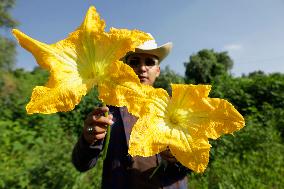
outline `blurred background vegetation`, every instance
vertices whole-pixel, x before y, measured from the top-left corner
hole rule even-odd
[[[229,100],[246,119],[246,127],[233,135],[226,135],[215,141],[209,141],[212,145],[209,165],[204,174],[188,173],[190,188],[230,189],[259,188],[284,189],[284,73],[278,73],[266,74],[262,71],[258,71],[239,77],[234,77],[229,73],[234,63],[226,52],[216,52],[212,49],[202,49],[197,53],[190,56],[188,62],[184,63],[185,69],[185,76],[178,75],[168,67],[161,71],[161,75],[155,84],[156,87],[161,87],[171,92],[170,83],[212,84],[210,96]],[[78,173],[71,164],[71,154],[73,146],[80,134],[85,116],[99,103],[96,90],[89,93],[75,109],[71,112],[48,115],[26,115],[25,106],[29,100],[33,87],[37,85],[42,85],[47,81],[48,75],[46,71],[39,68],[29,71],[15,68],[16,44],[14,40],[6,38],[1,35],[0,40],[0,161],[0,188],[56,189],[61,188],[100,188],[102,162],[92,170],[86,173]],[[14,0],[0,1],[0,30],[6,30],[14,27],[18,24],[11,16],[8,11],[16,4]]]

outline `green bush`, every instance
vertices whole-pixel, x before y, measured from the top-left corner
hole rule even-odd
[[[31,115],[27,115],[25,111],[25,106],[28,101],[34,86],[44,84],[47,79],[47,72],[37,68],[33,71],[29,72],[19,69],[9,73],[2,74],[0,78],[1,83],[0,88],[0,104],[3,105],[0,111],[0,142],[1,146],[0,151],[0,188],[44,188],[48,189],[53,188],[100,188],[102,164],[100,160],[97,167],[86,173],[79,173],[73,166],[71,162],[71,153],[83,126],[83,121],[88,112],[92,110],[93,106],[97,105],[100,103],[96,97],[98,92],[94,89],[90,94],[83,98],[81,102],[73,111],[48,115],[35,114]]]
[[[284,179],[282,178],[284,174],[284,145],[283,140],[284,116],[283,105],[284,97],[283,93],[284,79],[284,75],[278,74],[265,75],[255,74],[239,78],[233,78],[230,76],[225,76],[218,78],[213,85],[212,97],[218,97],[228,99],[245,116],[246,126],[241,130],[231,135],[225,135],[215,141],[209,141],[212,145],[210,156],[210,161],[205,173],[201,174],[190,173],[189,177],[189,183],[191,188],[206,188],[219,189],[226,188],[239,189],[270,188],[277,189],[284,188]]]
[[[99,189],[101,176],[101,161],[95,169],[87,173],[80,173],[76,171],[71,162],[71,154],[73,146],[78,138],[71,135],[67,135],[61,127],[50,125],[37,126],[32,128],[30,127],[21,125],[17,122],[5,121],[0,121],[0,141],[1,145],[0,154],[0,188],[36,188],[48,189],[67,188],[92,188],[95,186]]]
[[[97,89],[92,90],[71,112],[58,113],[50,115],[43,115],[39,114],[27,115],[25,111],[25,106],[29,100],[33,86],[45,84],[48,73],[38,68],[31,72],[19,69],[12,72],[1,72],[0,79],[0,145],[0,188],[40,188],[44,189],[71,188],[75,189],[84,188],[100,188],[102,165],[101,159],[95,168],[85,173],[80,173],[76,171],[71,162],[71,156],[72,150],[81,132],[86,115],[96,106],[101,104],[97,97]],[[217,140],[211,140],[210,160],[207,168],[203,174],[192,173],[188,175],[190,188],[210,188],[214,189],[231,188],[270,188],[277,189],[284,188],[284,150],[284,112],[283,108],[284,96],[283,92],[284,80],[284,74],[254,74],[237,78],[227,75],[217,77],[213,82],[213,86],[210,96],[228,99],[245,117],[247,126],[232,135],[226,135]],[[168,69],[162,74],[162,78],[156,84],[169,90],[169,81],[183,82],[182,78]]]

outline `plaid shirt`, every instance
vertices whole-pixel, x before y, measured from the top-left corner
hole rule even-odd
[[[142,188],[153,189],[187,189],[187,179],[186,174],[189,171],[178,163],[168,163],[167,167],[161,167],[150,179],[150,176],[161,161],[160,155],[148,157],[131,157],[128,153],[128,143],[131,131],[133,126],[138,119],[130,114],[129,114],[126,107],[119,108],[113,107],[109,107],[110,111],[113,115],[114,124],[111,127],[111,135],[106,159],[104,161],[102,181],[102,189],[138,189]],[[103,141],[98,141],[93,145],[89,146],[82,136],[81,136],[78,141],[73,150],[72,159],[74,165],[79,171],[83,172],[88,170],[95,166],[100,153],[103,147]]]

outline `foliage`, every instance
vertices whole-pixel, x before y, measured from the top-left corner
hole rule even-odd
[[[49,124],[32,127],[22,125],[18,122],[4,121],[0,121],[0,140],[2,147],[0,150],[0,171],[0,188],[44,188],[48,189],[53,188],[91,188],[95,186],[99,187],[100,177],[95,176],[101,173],[101,164],[94,170],[84,174],[78,173],[72,165],[71,162],[71,153],[73,145],[77,138],[71,135],[67,135],[62,128],[54,124],[55,121],[54,116],[49,116]]]
[[[233,135],[224,136],[219,140],[215,141],[211,141],[212,147],[210,164],[208,169],[204,175],[191,174],[191,179],[190,185],[194,188],[283,188],[284,184],[282,177],[284,173],[284,145],[283,141],[284,119],[283,102],[284,98],[283,94],[284,80],[284,74],[276,73],[267,75],[260,72],[256,72],[240,78],[233,78],[230,76],[223,76],[214,81],[214,87],[211,96],[225,98],[234,104],[246,117],[246,127]]]
[[[6,70],[11,71],[15,63],[15,57],[16,53],[15,48],[15,42],[1,35],[0,36],[0,70]],[[12,7],[14,6],[15,2],[15,0],[3,0],[1,1],[0,2],[0,29],[8,29],[16,26],[18,22],[14,20],[9,12]]]
[[[40,68],[36,68],[30,72],[20,69],[8,72],[1,70],[0,79],[0,103],[1,107],[0,112],[0,141],[1,145],[0,154],[0,188],[100,188],[102,165],[101,161],[97,167],[83,174],[76,171],[73,167],[71,161],[72,148],[81,132],[85,116],[96,106],[100,104],[95,89],[83,99],[81,103],[71,112],[48,115],[26,115],[25,106],[28,102],[33,86],[44,84],[47,80],[48,73]],[[218,76],[212,81],[213,87],[210,97],[218,97],[228,99],[246,118],[246,127],[233,135],[224,136],[215,141],[210,141],[212,146],[209,165],[204,174],[189,173],[189,184],[191,188],[283,188],[284,184],[282,179],[284,163],[284,135],[283,96],[284,74],[276,73],[267,75],[259,72],[237,78],[227,75]],[[182,78],[168,68],[161,72],[162,79],[157,83],[161,86],[169,86],[168,82],[182,82]]]
[[[250,189],[259,188],[283,188],[284,184],[282,177],[284,173],[284,145],[277,130],[275,130],[275,124],[271,124],[271,122],[277,123],[275,118],[268,123],[260,122],[253,116],[247,116],[247,127],[234,135],[230,135],[223,137],[219,140],[210,142],[212,143],[210,166],[204,175],[199,175],[192,173],[191,178],[194,180],[190,183],[193,188],[246,188]],[[269,115],[262,115],[267,119]]]
[[[224,98],[230,101],[244,114],[251,114],[257,111],[264,111],[265,104],[270,104],[274,108],[284,108],[284,74],[275,73],[270,75],[253,74],[249,76],[244,76],[240,78],[233,78],[229,76],[224,76],[214,81],[213,86],[213,90],[212,94],[216,97]]]
[[[2,27],[11,28],[16,26],[17,25],[17,21],[14,20],[9,12],[11,8],[15,5],[15,0],[1,0],[0,3],[0,28]]]
[[[6,70],[12,70],[13,67],[15,62],[15,56],[16,52],[15,47],[15,42],[8,39],[4,37],[0,36],[0,71],[1,69]]]
[[[25,107],[34,86],[44,84],[47,80],[47,72],[39,68],[35,68],[32,72],[28,72],[21,69],[14,70],[13,72],[2,72],[0,79],[0,102],[3,108],[0,109],[0,141],[1,145],[0,154],[0,188],[92,188],[95,186],[99,189],[101,177],[102,162],[93,170],[83,174],[76,171],[71,162],[71,154],[73,146],[77,140],[82,128],[82,122],[87,113],[93,106],[100,103],[96,97],[96,89],[83,99],[81,104],[72,112],[58,114],[44,115],[34,114],[36,115],[27,115],[25,111]]]
[[[183,63],[186,68],[185,74],[187,83],[202,84],[209,83],[217,77],[226,74],[228,74],[228,71],[232,68],[233,64],[233,62],[226,52],[214,52],[214,50],[203,49],[196,54],[190,56],[190,58],[189,62]]]

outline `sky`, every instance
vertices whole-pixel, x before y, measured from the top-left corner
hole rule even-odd
[[[267,73],[278,72],[284,73],[284,0],[236,0],[238,1],[223,0],[114,0],[17,0],[16,5],[11,12],[14,18],[18,20],[20,24],[17,28],[31,37],[45,43],[50,44],[54,43],[67,37],[68,33],[72,32],[81,24],[88,9],[91,5],[95,6],[101,17],[106,23],[108,32],[109,27],[133,29],[138,29],[152,34],[159,46],[169,41],[173,42],[173,48],[171,53],[161,64],[162,70],[167,65],[178,74],[184,75],[185,71],[184,63],[189,61],[189,57],[194,54],[203,49],[213,49],[217,52],[227,51],[234,62],[234,66],[230,73],[235,76],[240,76],[254,71],[261,70]],[[21,67],[31,71],[37,65],[32,55],[18,45],[17,50],[17,67]],[[8,37],[13,38],[9,30],[3,33]]]

